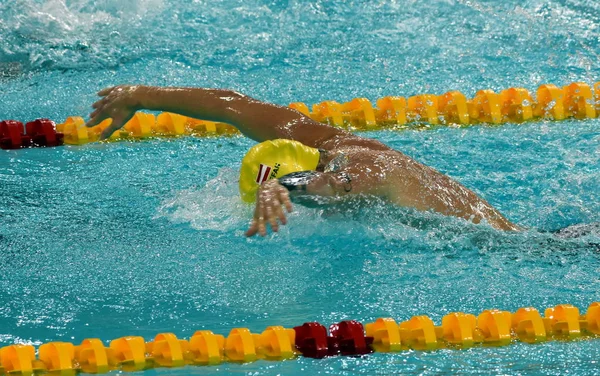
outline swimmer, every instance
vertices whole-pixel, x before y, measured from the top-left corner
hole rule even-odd
[[[228,123],[240,130],[242,134],[260,143],[251,149],[242,162],[240,188],[243,200],[250,202],[256,201],[254,215],[246,236],[266,235],[268,224],[274,232],[287,223],[285,211],[292,212],[292,198],[303,196],[313,196],[326,199],[336,199],[351,195],[363,195],[376,196],[391,203],[424,211],[435,211],[445,215],[454,216],[476,223],[485,222],[499,230],[518,231],[520,227],[512,223],[486,201],[453,179],[375,140],[358,136],[341,129],[317,122],[293,109],[260,101],[231,90],[195,88],[171,88],[123,85],[104,89],[98,93],[101,99],[92,105],[94,109],[86,126],[91,127],[110,117],[113,123],[102,132],[101,138],[105,139],[121,127],[139,110],[167,111],[203,120]],[[286,155],[284,163],[277,163],[277,157]]]

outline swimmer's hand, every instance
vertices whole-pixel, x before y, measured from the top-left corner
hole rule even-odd
[[[143,87],[139,86],[120,85],[114,87],[106,88],[98,92],[98,95],[103,98],[91,105],[95,109],[90,115],[90,119],[86,124],[87,127],[92,127],[100,123],[107,118],[112,118],[112,123],[104,130],[100,136],[101,140],[108,138],[117,130],[124,126],[127,121],[131,119],[137,110],[141,108],[139,97],[141,91]]]
[[[249,237],[254,236],[257,232],[262,236],[267,236],[266,223],[269,223],[273,231],[277,232],[279,228],[279,222],[283,225],[287,224],[287,220],[283,208],[284,205],[288,212],[292,212],[292,205],[289,196],[288,190],[280,184],[276,179],[272,179],[265,182],[260,186],[257,192],[257,198],[254,217],[250,226],[245,235]]]

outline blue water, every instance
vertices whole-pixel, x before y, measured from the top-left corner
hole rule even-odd
[[[368,322],[384,315],[401,321],[425,313],[439,323],[444,314],[458,310],[477,314],[488,307],[513,311],[525,305],[543,309],[563,302],[584,308],[600,298],[598,233],[574,240],[559,240],[545,232],[572,224],[599,222],[600,119],[501,126],[366,133],[449,175],[477,192],[512,220],[530,229],[513,235],[457,219],[379,204],[348,210],[296,207],[283,230],[264,239],[243,237],[253,209],[241,203],[236,189],[239,161],[253,142],[242,137],[197,139],[189,138],[0,152],[0,345],[61,340],[77,343],[90,336],[108,341],[125,335],[140,335],[149,340],[165,330],[187,339],[198,328],[224,334],[241,325],[258,333],[271,324],[290,327],[314,320],[327,324],[350,318]],[[40,116],[61,120],[70,115],[86,115],[98,89],[118,83],[228,87],[281,105],[294,101],[313,103],[328,99],[344,101],[361,95],[373,100],[385,95],[439,94],[456,88],[471,96],[479,89],[524,86],[533,91],[541,83],[598,82],[600,5],[593,1],[432,1],[428,2],[340,1],[181,1],[176,4],[159,0],[0,1],[0,119],[29,120]],[[464,372],[484,374],[597,374],[600,347],[596,341],[485,348],[371,355],[363,358],[311,359],[148,371],[161,374],[247,373],[252,374],[438,374]]]

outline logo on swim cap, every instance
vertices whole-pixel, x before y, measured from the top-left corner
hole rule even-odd
[[[263,164],[260,164],[259,170],[256,178],[256,182],[257,184],[261,184],[269,179],[269,175],[271,171],[271,167]]]
[[[261,184],[267,180],[277,178],[278,172],[280,167],[280,163],[275,163],[274,169],[273,167],[262,164],[260,164],[259,170],[257,175],[256,178],[256,183],[260,185]]]
[[[258,144],[251,148],[243,159],[240,174],[239,188],[242,199],[247,202],[254,202],[259,185],[270,179],[277,178],[294,172],[311,170],[315,170],[319,160],[319,153],[318,149],[312,148],[295,141],[282,139],[268,141]]]

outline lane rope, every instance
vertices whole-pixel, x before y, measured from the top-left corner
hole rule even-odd
[[[348,102],[341,103],[331,100],[312,105],[312,109],[302,102],[292,102],[289,106],[317,121],[352,131],[408,128],[412,125],[465,126],[480,124],[498,125],[508,123],[520,123],[538,120],[588,119],[597,117],[600,113],[600,81],[591,86],[583,82],[575,82],[560,88],[552,84],[545,84],[538,87],[535,98],[524,88],[510,88],[497,93],[488,89],[478,91],[473,98],[469,99],[459,91],[450,91],[441,95],[421,94],[409,97],[389,96],[378,99],[375,106],[366,98],[355,98]],[[83,117],[71,116],[58,125],[47,119],[38,119],[25,125],[18,121],[8,120],[0,122],[0,148],[9,149],[37,146],[81,145],[97,141],[101,132],[111,124],[111,118],[94,127],[86,128]],[[123,128],[112,135],[109,140],[142,139],[152,137],[174,137],[188,135],[201,137],[237,135],[239,131],[229,124],[200,120],[166,112],[156,115],[139,111]]]
[[[65,375],[71,372],[104,373],[114,370],[133,372],[159,367],[207,366],[230,362],[245,363],[260,360],[285,360],[301,356],[313,358],[342,355],[362,355],[374,352],[397,352],[408,350],[466,349],[476,346],[505,346],[515,342],[540,343],[552,340],[569,340],[596,339],[600,336],[600,302],[593,302],[588,308],[585,314],[581,315],[578,308],[569,304],[562,304],[545,310],[544,318],[534,307],[519,308],[515,313],[495,309],[485,310],[477,316],[461,312],[455,312],[444,315],[439,327],[427,316],[415,316],[399,324],[392,318],[380,318],[373,322],[364,324],[353,320],[330,325],[329,331],[319,322],[308,322],[290,329],[279,326],[269,326],[261,334],[253,333],[247,328],[233,328],[227,337],[208,330],[198,330],[187,340],[179,339],[172,333],[159,333],[152,341],[146,342],[141,336],[127,336],[112,340],[107,348],[98,338],[85,339],[78,345],[68,342],[51,342],[40,345],[37,350],[31,345],[16,344],[0,348],[0,374],[21,375],[30,375],[34,372],[58,372]]]

